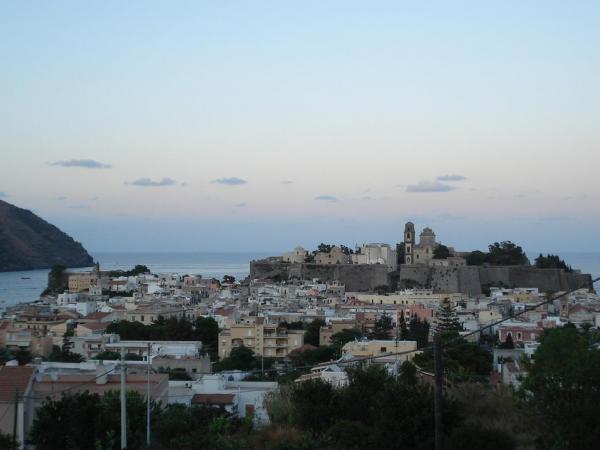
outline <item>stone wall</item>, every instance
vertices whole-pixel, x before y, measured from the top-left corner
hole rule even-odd
[[[587,274],[566,273],[561,269],[539,269],[529,266],[509,266],[497,267],[469,266],[457,268],[447,267],[430,267],[423,265],[401,265],[399,272],[388,272],[387,267],[383,265],[356,265],[348,264],[320,265],[312,263],[288,263],[276,259],[268,260],[252,261],[250,265],[250,279],[269,278],[279,282],[294,278],[307,280],[316,279],[323,281],[338,281],[345,284],[347,291],[369,291],[381,286],[389,286],[394,289],[415,288],[429,288],[439,292],[460,292],[471,295],[480,295],[482,286],[502,285],[508,287],[536,287],[542,292],[551,291],[563,291],[576,288],[589,287],[591,283],[591,276]]]

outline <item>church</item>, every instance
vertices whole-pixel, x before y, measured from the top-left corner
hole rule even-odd
[[[405,264],[428,264],[433,259],[435,248],[439,245],[436,241],[436,236],[432,229],[428,227],[424,228],[419,237],[419,244],[416,243],[416,236],[414,224],[411,221],[405,224],[404,237],[404,260]]]

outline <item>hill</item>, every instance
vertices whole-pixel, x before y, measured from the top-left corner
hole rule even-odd
[[[94,261],[82,245],[56,227],[27,210],[19,208],[4,201],[0,200],[0,271],[10,271],[49,268],[56,264],[60,264],[69,267],[80,267],[91,266]]]

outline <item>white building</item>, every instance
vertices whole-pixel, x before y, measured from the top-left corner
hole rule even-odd
[[[236,412],[240,418],[252,415],[255,425],[264,425],[269,423],[269,418],[264,403],[265,397],[268,393],[277,390],[278,382],[262,382],[242,381],[228,380],[223,374],[215,374],[211,375],[205,375],[197,381],[169,381],[169,403],[180,403],[223,407],[230,412]]]
[[[393,271],[397,270],[397,254],[396,249],[391,247],[389,244],[375,243],[363,244],[352,257],[352,262],[355,264],[379,264],[387,266],[389,271]]]

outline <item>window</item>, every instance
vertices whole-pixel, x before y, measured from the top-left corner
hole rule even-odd
[[[140,319],[143,323],[144,321],[144,315],[142,315]]]
[[[385,347],[381,347],[380,350],[381,353],[385,353],[387,350],[387,348]]]

